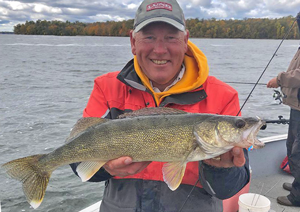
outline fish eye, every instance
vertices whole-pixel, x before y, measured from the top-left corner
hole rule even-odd
[[[243,128],[246,124],[246,122],[244,120],[240,119],[239,119],[235,122],[235,126],[238,128]]]

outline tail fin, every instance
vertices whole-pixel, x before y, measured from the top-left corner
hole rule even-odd
[[[39,159],[45,155],[40,154],[14,160],[4,164],[2,166],[6,171],[9,176],[14,179],[21,181],[23,184],[23,191],[28,202],[35,210],[40,205],[44,197],[46,188],[48,184],[52,171],[46,172],[39,167]]]

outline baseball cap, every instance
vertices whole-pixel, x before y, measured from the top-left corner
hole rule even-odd
[[[157,2],[157,0],[144,0],[139,7],[136,13],[136,15],[134,21],[134,26],[133,28],[135,32],[137,32],[147,25],[154,22],[164,22],[172,25],[178,29],[178,30],[183,31],[185,30],[185,20],[183,12],[181,8],[176,0],[165,0]]]

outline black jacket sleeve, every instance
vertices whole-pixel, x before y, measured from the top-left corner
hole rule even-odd
[[[200,181],[204,189],[210,194],[220,199],[225,199],[229,198],[233,196],[241,190],[250,180],[250,171],[249,164],[248,151],[244,148],[244,153],[246,161],[245,165],[242,167],[220,168],[214,167],[206,164],[200,161],[199,164],[199,171]]]

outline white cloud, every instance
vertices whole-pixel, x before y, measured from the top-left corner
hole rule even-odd
[[[128,4],[127,7],[129,9],[137,9],[139,5],[131,3],[132,4]]]
[[[269,8],[270,10],[281,11],[289,11],[293,9],[300,9],[300,0],[264,0],[264,2],[266,6],[266,8]]]
[[[39,13],[47,12],[48,13],[60,13],[63,11],[59,8],[56,8],[52,7],[42,4],[33,4],[33,11]]]
[[[4,1],[4,3],[6,3],[8,7],[9,7],[13,10],[23,10],[29,8],[29,5],[24,3],[22,3],[18,1]]]
[[[66,11],[67,9],[70,13],[77,14],[78,14],[82,12],[82,10],[77,8],[66,8]]]
[[[123,17],[117,16],[105,15],[101,14],[97,14],[95,17],[91,17],[91,19],[94,19],[92,20],[100,22],[103,21],[108,21],[106,20],[113,21],[122,21],[126,19]]]
[[[223,19],[221,18],[226,18],[227,16],[227,15],[226,11],[220,8],[213,8],[211,9],[201,8],[202,10],[203,11],[207,13],[210,17],[218,18]]]
[[[4,8],[1,8],[0,6],[0,13],[3,17],[3,15],[7,15],[8,14],[8,10]]]
[[[90,17],[95,20],[97,19],[98,21],[101,20],[99,21],[108,20],[112,20],[113,18],[113,17],[109,15],[98,14],[94,17]]]
[[[211,0],[191,0],[190,3],[191,1],[192,5],[202,6],[209,7],[207,6],[211,5]]]
[[[46,16],[40,13],[36,13],[38,14],[33,14],[31,17],[32,19],[37,20],[43,20],[47,18]]]

